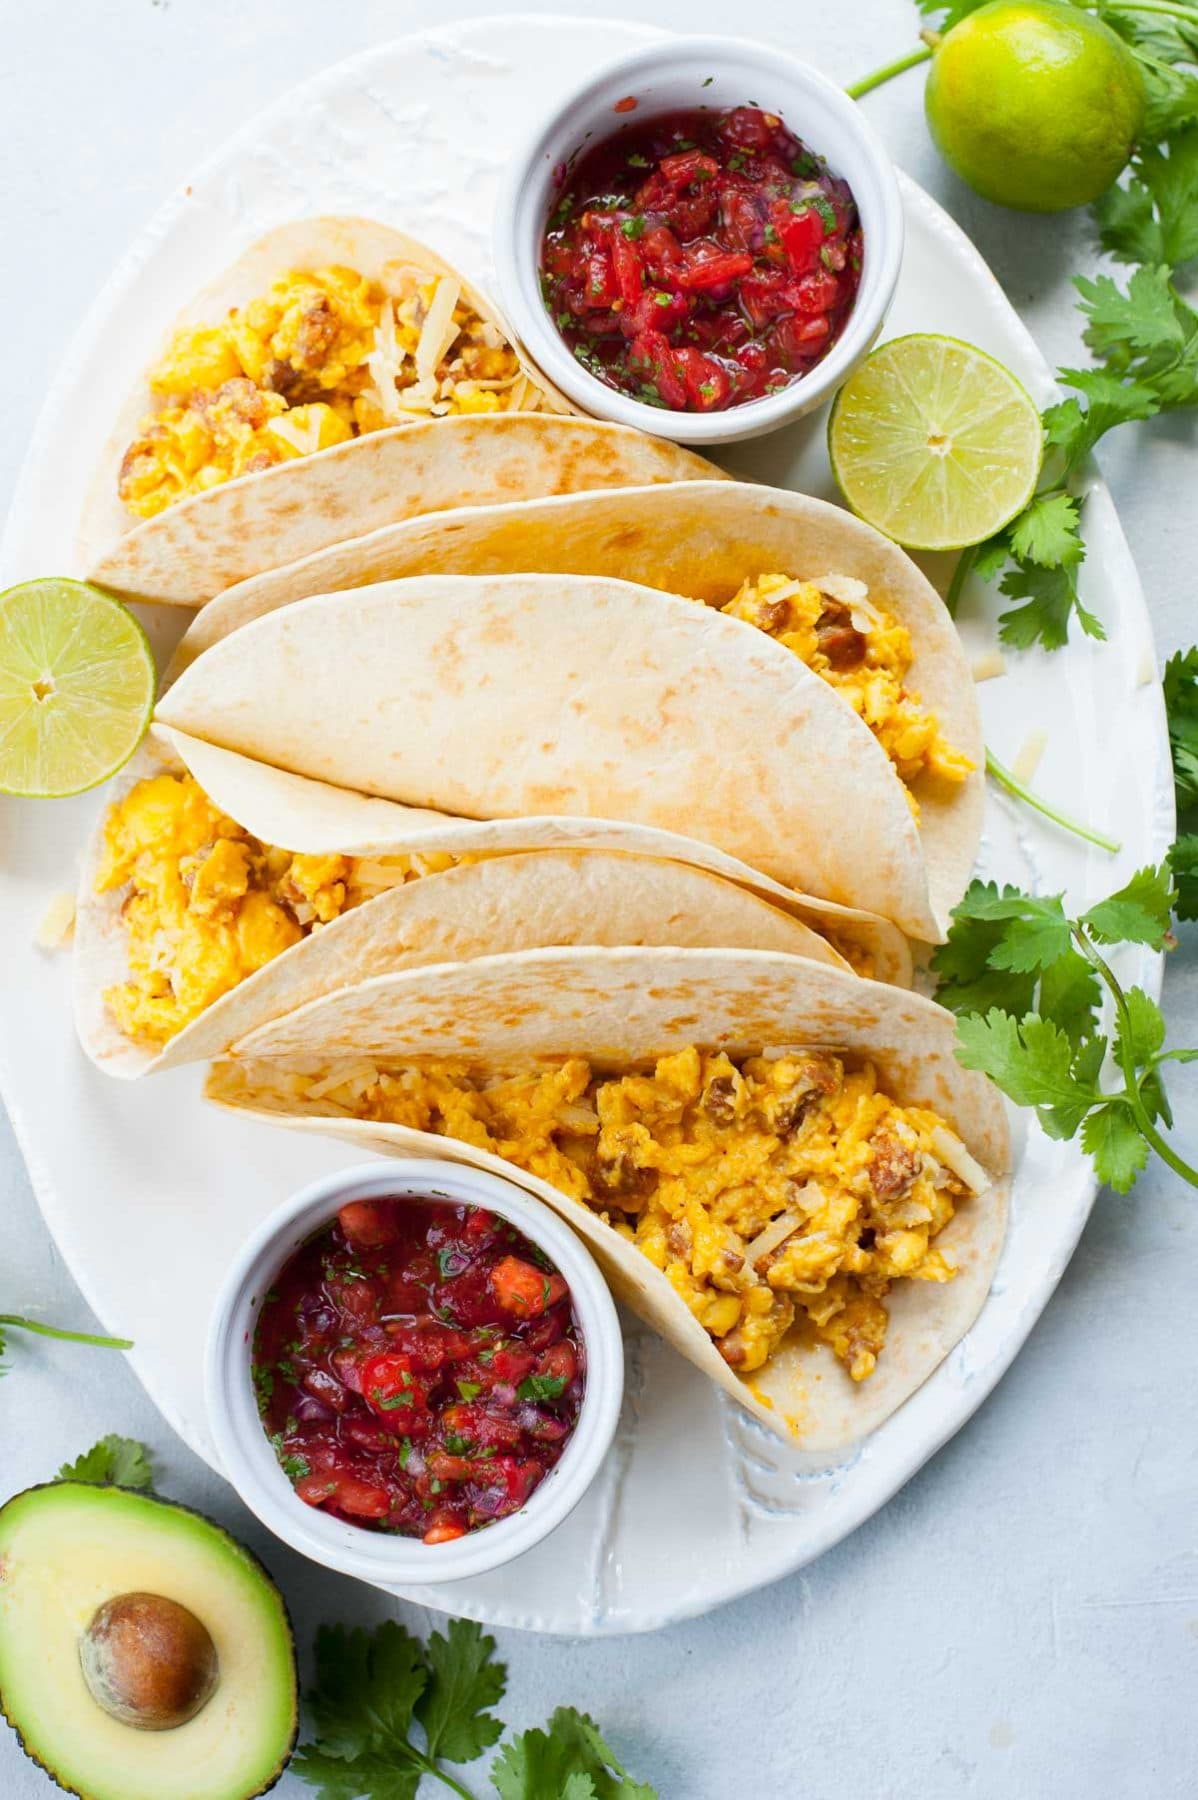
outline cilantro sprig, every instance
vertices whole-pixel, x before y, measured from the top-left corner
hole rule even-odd
[[[1140,987],[1123,988],[1105,952],[1121,942],[1161,950],[1169,944],[1175,892],[1169,863],[1139,870],[1125,886],[1077,917],[1067,916],[1062,895],[1039,897],[975,880],[954,912],[947,942],[936,951],[932,965],[939,978],[938,1000],[958,1014],[957,1055],[964,1066],[985,1072],[1016,1104],[1034,1108],[1046,1134],[1060,1140],[1079,1135],[1100,1179],[1122,1194],[1129,1191],[1153,1151],[1188,1184],[1198,1187],[1198,1176],[1163,1135],[1173,1122],[1163,1074],[1167,1063],[1198,1060],[1198,1050],[1167,1048],[1165,1021],[1157,1003]],[[1100,1005],[1105,995],[1113,1002],[1114,1028],[1110,1036],[1100,1028]]]
[[[111,1433],[99,1441],[72,1462],[61,1466],[58,1472],[58,1480],[87,1482],[101,1485],[153,1491],[154,1479],[150,1454],[145,1445],[135,1440]]]
[[[571,1707],[558,1708],[544,1730],[528,1729],[505,1746],[490,1773],[501,1800],[544,1800],[550,1795],[561,1796],[561,1800],[657,1800],[655,1789],[631,1779],[604,1741],[594,1721]]]
[[[495,1641],[475,1623],[457,1618],[423,1644],[393,1620],[370,1632],[323,1627],[316,1639],[316,1687],[308,1697],[317,1737],[298,1751],[293,1768],[325,1800],[414,1800],[423,1779],[434,1779],[464,1800],[475,1798],[447,1766],[473,1763],[500,1740],[504,1727],[492,1710],[505,1695],[506,1667],[495,1659]],[[571,1708],[558,1708],[545,1727],[513,1735],[489,1770],[494,1791],[504,1800],[657,1800],[655,1790],[628,1777],[591,1719]]]
[[[105,1348],[127,1350],[133,1347],[131,1340],[69,1330],[17,1315],[0,1314],[0,1357],[7,1350],[7,1332],[16,1329],[47,1338]],[[0,1375],[7,1373],[7,1366],[0,1364]]]
[[[1182,294],[1178,276],[1198,255],[1198,5],[1191,0],[1068,0],[1072,5],[1100,16],[1129,46],[1145,81],[1147,108],[1139,140],[1124,175],[1091,208],[1099,245],[1114,261],[1133,266],[1126,279],[1105,273],[1075,277],[1086,344],[1095,357],[1095,367],[1058,369],[1058,380],[1070,393],[1043,413],[1045,458],[1039,489],[1022,513],[990,541],[962,552],[945,600],[954,611],[970,572],[994,583],[1010,605],[999,616],[999,638],[1012,649],[1061,649],[1075,625],[1094,640],[1106,638],[1102,622],[1082,602],[1079,583],[1086,552],[1081,527],[1083,465],[1108,431],[1167,411],[1198,406],[1198,314]],[[942,35],[982,5],[985,0],[916,0],[927,24],[922,47],[849,87],[854,98],[933,56]]]

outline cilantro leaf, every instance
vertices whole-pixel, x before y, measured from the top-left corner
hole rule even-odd
[[[1124,293],[1110,276],[1074,277],[1074,284],[1081,296],[1080,308],[1089,321],[1084,341],[1101,356],[1125,351],[1126,347],[1145,353],[1179,347],[1185,338],[1176,310],[1168,269],[1162,266],[1136,267]]]
[[[1084,412],[1076,399],[1069,399],[1048,410],[1044,416],[1047,441],[1061,449],[1068,469],[1076,467],[1107,432],[1121,424],[1147,419],[1160,410],[1159,401],[1151,386],[1131,379],[1122,379],[1105,368],[1081,369],[1061,368],[1057,378],[1087,401]]]
[[[1047,567],[1078,563],[1085,557],[1078,527],[1078,502],[1065,492],[1048,492],[1035,497],[1009,528],[1010,551],[1016,559]]]
[[[1116,1034],[1116,1055],[1123,1051],[1130,1051],[1131,1059],[1138,1068],[1163,1048],[1166,1032],[1165,1022],[1159,1006],[1140,988],[1134,987],[1125,991],[1128,1014],[1126,1033],[1121,1025]]]
[[[1052,967],[1063,958],[1078,958],[1070,948],[1070,934],[1060,895],[1038,900],[1014,888],[974,881],[953,912],[947,941],[935,950],[930,965],[939,980],[936,999],[955,1013],[986,1013],[995,1008],[1019,1017],[1033,1010],[1037,974]],[[1072,993],[1068,1002],[1071,1021],[1080,1003],[1078,995]]]
[[[1011,546],[1009,532],[1005,528],[983,543],[973,551],[972,568],[981,580],[992,581],[1000,573],[1011,554]]]
[[[1045,1131],[1053,1138],[1072,1138],[1086,1114],[1101,1096],[1086,1064],[1075,1073],[1075,1057],[1080,1057],[1069,1037],[1052,1022],[1032,1012],[1019,1021],[993,1008],[986,1016],[970,1015],[957,1019],[957,1055],[963,1066],[985,1072],[1016,1104],[1034,1107]]]
[[[361,1754],[348,1762],[313,1745],[305,1745],[297,1752],[290,1768],[317,1791],[320,1800],[414,1800],[425,1771],[413,1764],[398,1765],[383,1754]]]
[[[1070,621],[1075,612],[1085,634],[1097,639],[1105,639],[1105,631],[1098,619],[1082,605],[1077,590],[1074,565],[1044,568],[1031,564],[1015,564],[1007,571],[999,585],[1001,592],[1011,598],[1024,600],[1025,604],[1002,613],[999,620],[1001,641],[1014,648],[1029,649],[1038,643],[1048,650],[1060,648],[1067,642]]]
[[[1087,959],[1074,949],[1069,949],[1041,973],[1038,1008],[1042,1016],[1050,1019],[1076,1043],[1090,1036],[1095,1027],[1101,998],[1101,987],[1098,977]]]
[[[1171,135],[1167,148],[1150,145],[1139,150],[1133,159],[1128,186],[1111,188],[1094,207],[1103,248],[1118,260],[1136,264],[1167,265],[1176,268],[1198,255],[1198,126],[1192,125]]]
[[[1158,143],[1198,117],[1198,81],[1178,64],[1195,61],[1194,25],[1184,18],[1168,15],[1145,14],[1101,7],[1102,20],[1131,46],[1139,61],[1147,92],[1147,107],[1140,135],[1141,144]]]
[[[936,29],[941,32],[946,32],[985,3],[985,0],[915,0],[921,13],[925,18],[934,19]]]
[[[494,1660],[495,1642],[476,1622],[455,1618],[448,1623],[447,1634],[433,1633],[424,1648],[429,1670],[428,1686],[416,1702],[415,1713],[426,1733],[428,1755],[458,1763],[472,1761],[499,1739],[504,1726],[488,1709],[502,1700],[506,1685],[506,1667]]]
[[[993,1007],[1018,1015],[1032,1010],[1035,984],[1033,978],[991,968],[990,958],[1005,934],[1006,920],[1001,911],[994,917],[988,909],[991,902],[1015,900],[1020,892],[1007,886],[1001,890],[993,883],[974,880],[952,913],[946,941],[935,949],[929,965],[938,978],[937,1000],[954,1012],[987,1012]]]
[[[1183,653],[1179,652],[1167,659],[1164,676],[1164,695],[1173,765],[1177,808],[1180,814],[1198,803],[1198,645]]]
[[[1150,1069],[1140,1081],[1140,1098],[1152,1121],[1161,1120],[1170,1129],[1173,1124],[1172,1110],[1159,1068]],[[1190,1060],[1188,1054],[1181,1060]]]
[[[419,1642],[396,1622],[387,1620],[372,1634],[339,1626],[323,1626],[317,1633],[315,1650],[317,1687],[308,1697],[320,1748],[337,1758],[352,1759],[374,1751],[387,1755],[411,1752],[406,1740],[415,1707],[429,1679]]]
[[[1141,1134],[1126,1102],[1114,1100],[1091,1111],[1081,1127],[1082,1148],[1093,1158],[1096,1172],[1102,1182],[1121,1195],[1128,1192],[1147,1162],[1148,1144]]]
[[[1117,377],[1127,376],[1151,388],[1161,408],[1198,404],[1198,316],[1176,290],[1166,265],[1138,266],[1124,291],[1107,275],[1091,281],[1079,276],[1075,283],[1082,295],[1081,307],[1089,320],[1084,339]]]
[[[1148,866],[1138,871],[1124,887],[1083,914],[1079,923],[1100,943],[1128,942],[1146,945],[1153,949],[1162,949],[1169,932],[1174,895],[1168,862],[1158,867]]]
[[[501,1800],[549,1800],[549,1796],[569,1796],[569,1800],[638,1800],[658,1800],[654,1789],[631,1779],[602,1738],[593,1720],[571,1708],[558,1708],[544,1730],[534,1728],[521,1733],[506,1744],[490,1773]],[[589,1788],[579,1784],[582,1779],[589,1781]]]
[[[1169,854],[1169,863],[1177,891],[1176,913],[1179,919],[1188,921],[1198,919],[1198,834],[1179,835]]]
[[[1043,970],[1066,953],[1070,946],[1070,930],[1060,895],[1041,899],[1020,894],[1017,899],[1004,897],[993,903],[984,904],[976,910],[979,917],[1005,922],[1005,929],[989,958],[992,967],[1022,973],[1030,973]]]
[[[565,1378],[535,1374],[521,1381],[517,1388],[517,1397],[522,1400],[537,1402],[550,1401],[560,1397],[566,1385]]]
[[[101,1439],[72,1463],[62,1465],[58,1472],[58,1480],[88,1482],[141,1490],[153,1490],[153,1473],[149,1453],[144,1445],[135,1440],[113,1434]]]

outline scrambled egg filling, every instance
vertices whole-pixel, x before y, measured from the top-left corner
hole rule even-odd
[[[375,282],[344,266],[285,273],[261,296],[214,325],[181,328],[149,379],[160,408],[144,420],[121,465],[118,494],[132,513],[147,519],[192,493],[388,426],[454,413],[536,410],[543,397],[523,374],[514,352],[497,328],[474,312],[456,279],[390,263]]]
[[[961,782],[975,768],[972,760],[946,742],[936,718],[903,683],[914,658],[909,632],[868,598],[863,584],[830,577],[852,597],[840,598],[813,582],[796,581],[782,574],[766,574],[745,583],[722,611],[762,629],[801,658],[816,674],[833,686],[871,729],[906,785],[926,774],[951,783]]]
[[[956,1273],[952,1256],[933,1242],[967,1195],[984,1190],[988,1178],[953,1132],[929,1109],[899,1106],[881,1091],[871,1064],[851,1069],[834,1053],[794,1050],[734,1062],[690,1048],[660,1059],[651,1075],[597,1076],[582,1057],[488,1085],[447,1065],[335,1072],[310,1090],[333,1110],[453,1137],[504,1157],[592,1208],[659,1268],[731,1367],[745,1375],[763,1367],[796,1320],[830,1348],[856,1382],[872,1374],[887,1334],[886,1294],[896,1279],[947,1282]]]
[[[262,843],[218,810],[191,776],[165,773],[138,782],[106,815],[97,893],[130,886],[121,911],[126,929],[128,980],[106,991],[105,1000],[122,1032],[133,1039],[160,1047],[220,997],[304,937],[380,891],[461,861],[449,855],[366,857],[297,854]]]

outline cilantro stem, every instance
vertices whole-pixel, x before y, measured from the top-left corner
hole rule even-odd
[[[875,70],[844,90],[851,99],[858,99],[898,75],[931,59],[937,44],[926,41],[920,48]],[[935,37],[938,44],[939,39],[937,34],[928,34]]]
[[[844,90],[851,99],[859,99],[902,73],[931,59],[942,40],[942,34],[926,28],[921,34],[923,42],[920,48],[873,71]],[[1194,24],[1194,7],[1176,0],[1101,0],[1100,4],[1092,0],[1074,0],[1084,9],[1101,14],[1105,11],[1132,13],[1178,18],[1190,24]]]
[[[18,1328],[40,1336],[105,1348],[127,1350],[133,1347],[132,1340],[72,1331],[38,1322],[21,1316],[0,1314],[0,1327]]]
[[[1024,784],[987,749],[986,754],[986,768],[991,777],[1012,796],[1022,801],[1065,830],[1111,854],[1117,854],[1122,845],[1093,829],[1079,823],[1040,798]]]
[[[475,1800],[475,1796],[455,1779],[434,1763],[425,1761],[425,1772],[433,1776],[464,1800]]]
[[[944,599],[946,608],[951,616],[955,617],[965,583],[973,567],[978,546],[968,546],[960,553]]]
[[[1179,18],[1192,25],[1195,21],[1194,9],[1193,5],[1174,3],[1174,0],[1105,0],[1105,4],[1095,10],[1101,10],[1162,15]]]
[[[1119,1026],[1117,1058],[1125,1083],[1125,1094],[1110,1097],[1125,1100],[1144,1139],[1168,1167],[1189,1185],[1198,1189],[1198,1173],[1176,1154],[1156,1128],[1144,1105],[1141,1092],[1141,1079],[1136,1070],[1133,1044],[1134,1030],[1125,993],[1113,970],[1082,928],[1074,924],[1073,936],[1081,951],[1107,985],[1114,999]]]

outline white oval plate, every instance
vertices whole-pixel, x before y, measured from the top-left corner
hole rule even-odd
[[[239,134],[159,213],[98,299],[49,396],[14,503],[3,555],[4,581],[62,571],[92,467],[126,388],[180,305],[256,235],[286,218],[324,211],[365,212],[407,228],[486,281],[489,277],[489,220],[505,156],[555,89],[658,33],[626,23],[521,16],[448,26],[373,51],[294,91]],[[584,1635],[650,1629],[702,1611],[802,1566],[876,1511],[970,1416],[1010,1363],[1055,1288],[1095,1194],[1090,1168],[1075,1147],[1048,1142],[1034,1126],[1021,1140],[1011,1229],[993,1293],[975,1328],[916,1396],[843,1465],[814,1477],[661,1343],[630,1327],[626,1403],[615,1450],[587,1499],[561,1530],[512,1568],[412,1595],[422,1603],[512,1626]],[[290,1191],[346,1161],[345,1150],[236,1121],[202,1106],[198,1069],[126,1085],[101,1076],[76,1048],[69,1009],[69,958],[37,952],[31,938],[50,895],[73,884],[78,853],[100,798],[46,804],[0,800],[0,934],[5,945],[0,1080],[46,1220],[89,1301],[109,1328],[137,1340],[132,1364],[166,1417],[194,1449],[215,1464],[202,1403],[203,1342],[210,1305],[230,1258],[252,1226]],[[1076,843],[992,794],[980,864],[983,874],[1090,902],[1164,850],[1172,836],[1171,776],[1150,629],[1140,586],[1106,489],[1095,476],[1087,504],[1084,598],[1107,626],[1105,646],[1078,637],[1060,654],[1007,656],[1007,673],[981,688],[988,740],[1008,763],[1034,728],[1047,733],[1038,789],[1124,841],[1116,860]],[[946,214],[906,180],[907,258],[887,332],[945,331],[980,344],[1013,368],[1042,402],[1053,393],[1048,370],[987,268]],[[761,480],[831,494],[821,417],[728,453],[729,466]],[[962,627],[972,653],[994,644],[995,595],[981,588],[969,596]],[[1131,957],[1123,972],[1154,991],[1160,979],[1157,958]],[[182,621],[157,619],[162,649]]]

